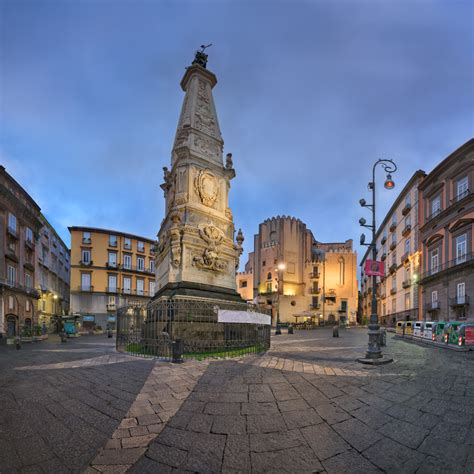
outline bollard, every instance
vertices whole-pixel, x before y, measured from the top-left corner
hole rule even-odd
[[[176,340],[172,342],[172,362],[175,363],[182,363],[183,361],[183,341],[180,339],[176,339]]]
[[[291,325],[289,325],[288,328],[288,334],[294,334],[293,326]]]
[[[62,343],[66,343],[67,341],[67,334],[65,332],[61,332],[60,334],[61,340]]]
[[[21,341],[20,336],[16,336],[15,339],[15,341],[16,349],[19,350],[21,349]]]
[[[333,331],[333,337],[339,337],[339,330],[338,326],[334,326]]]

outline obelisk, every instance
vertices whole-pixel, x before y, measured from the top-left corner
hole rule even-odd
[[[236,271],[242,251],[243,236],[240,229],[236,237],[232,213],[229,204],[230,183],[235,176],[231,154],[227,154],[225,164],[223,158],[223,142],[213,98],[212,91],[217,82],[216,76],[207,69],[207,54],[203,51],[197,51],[191,66],[187,68],[180,85],[185,94],[172,151],[170,169],[164,167],[164,182],[161,186],[165,197],[165,217],[159,229],[156,256],[156,290],[155,299],[175,297],[192,297],[242,302],[236,290]]]

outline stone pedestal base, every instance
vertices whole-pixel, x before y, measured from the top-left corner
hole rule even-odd
[[[393,358],[383,356],[380,358],[375,358],[377,359],[371,358],[361,358],[355,359],[358,361],[357,362],[368,365],[382,365],[387,364],[393,362]]]

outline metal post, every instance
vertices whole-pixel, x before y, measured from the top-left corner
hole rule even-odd
[[[280,318],[280,297],[281,277],[281,272],[279,268],[278,269],[278,277],[277,298],[277,319],[276,326],[275,335],[281,335]]]

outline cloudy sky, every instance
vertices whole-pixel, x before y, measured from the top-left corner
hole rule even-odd
[[[0,0],[0,161],[34,198],[65,241],[69,243],[68,225],[85,225],[118,229],[154,238],[163,217],[162,166],[169,165],[171,148],[183,96],[178,84],[198,45],[211,42],[208,67],[219,77],[214,95],[226,152],[232,152],[238,177],[232,182],[231,201],[236,226],[243,228],[247,253],[261,221],[275,215],[292,215],[304,220],[319,241],[359,240],[360,197],[368,197],[367,187],[373,162],[381,157],[395,159],[400,169],[394,176],[399,191],[417,169],[429,170],[474,135],[474,5],[472,1],[393,0],[389,1],[297,0],[248,1],[80,0]],[[380,220],[396,196],[396,191],[378,193]]]

